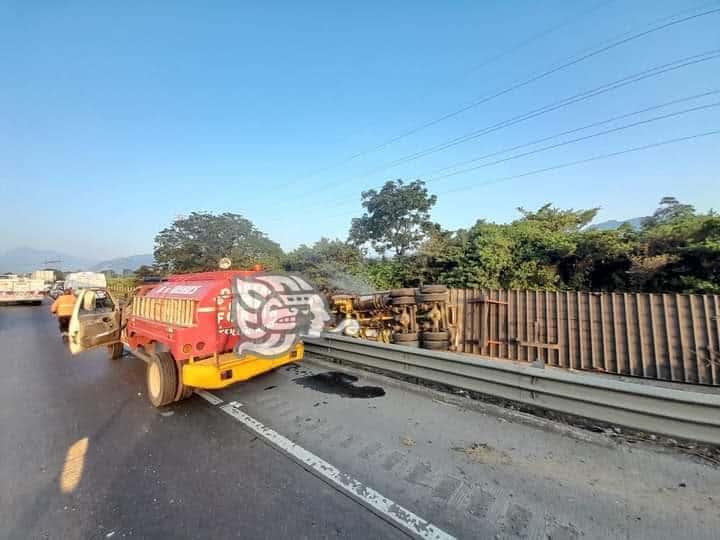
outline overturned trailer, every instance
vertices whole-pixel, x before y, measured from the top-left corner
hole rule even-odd
[[[369,294],[335,294],[330,299],[331,308],[336,313],[336,323],[340,328],[348,321],[356,321],[356,337],[411,347],[420,347],[437,350],[452,350],[455,333],[455,313],[448,304],[449,296],[447,287],[443,285],[427,285],[419,288],[401,288]]]

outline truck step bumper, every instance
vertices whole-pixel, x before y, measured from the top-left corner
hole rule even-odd
[[[286,354],[272,359],[250,356],[240,359],[233,353],[227,353],[220,356],[218,360],[210,358],[184,364],[182,368],[182,380],[184,385],[204,389],[218,389],[226,387],[237,382],[244,381],[287,364],[299,361],[304,357],[304,347],[302,343],[298,343],[293,350]]]

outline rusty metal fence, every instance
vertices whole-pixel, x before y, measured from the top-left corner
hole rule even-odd
[[[552,366],[664,380],[720,386],[720,295],[582,292],[566,291],[557,292],[543,291],[480,289],[451,289],[450,305],[457,331],[454,342],[456,351],[497,358],[532,362],[539,361]]]

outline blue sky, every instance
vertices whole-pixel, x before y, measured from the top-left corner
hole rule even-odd
[[[428,178],[439,168],[576,127],[690,95],[720,89],[720,59],[707,61],[627,86],[427,156],[369,174],[393,160],[649,68],[720,47],[720,13],[704,16],[625,44],[371,152],[364,152],[403,132],[605,44],[621,35],[639,32],[668,20],[720,7],[720,2],[518,0],[505,2],[299,2],[69,3],[5,2],[0,8],[3,30],[0,39],[0,251],[24,245],[104,258],[152,251],[154,235],[176,217],[194,210],[241,212],[287,249],[327,236],[345,238],[351,218],[360,214],[360,192],[395,178]],[[591,156],[720,128],[720,107],[713,107],[428,183],[439,200],[432,217],[446,228],[467,227],[479,218],[505,222],[517,216],[515,207],[535,208],[548,201],[562,207],[602,207],[599,219],[619,219],[649,214],[663,195],[673,195],[702,209],[720,208],[720,139],[717,135],[514,180],[493,180]],[[581,132],[577,136],[674,111],[720,101],[718,94]]]

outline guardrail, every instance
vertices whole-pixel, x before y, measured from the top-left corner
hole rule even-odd
[[[308,352],[409,377],[413,377],[560,412],[667,436],[720,445],[720,393],[710,390],[706,392],[688,391],[616,380],[596,375],[574,373],[559,369],[538,367],[506,361],[488,360],[481,357],[391,345],[345,337],[324,334],[321,338],[305,340],[305,348]]]

